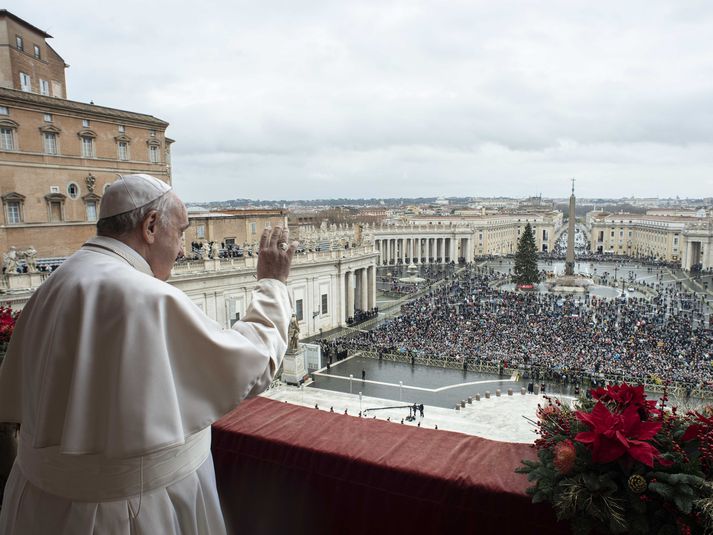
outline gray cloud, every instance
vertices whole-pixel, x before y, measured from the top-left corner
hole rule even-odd
[[[53,45],[71,65],[68,77],[70,98],[153,114],[172,123],[168,135],[176,139],[173,162],[176,187],[185,199],[201,200],[237,197],[270,198],[419,195],[565,195],[568,176],[579,176],[579,193],[585,196],[654,195],[713,196],[713,67],[707,50],[713,27],[713,7],[706,2],[576,2],[371,1],[345,2],[316,1],[156,2],[128,0],[115,8],[71,0],[55,5],[34,0],[10,1],[7,9],[55,35]]]

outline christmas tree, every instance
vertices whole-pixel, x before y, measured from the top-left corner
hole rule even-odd
[[[539,282],[539,274],[537,262],[537,249],[533,232],[530,224],[528,222],[519,240],[515,260],[514,274],[513,279],[518,286],[535,284]]]

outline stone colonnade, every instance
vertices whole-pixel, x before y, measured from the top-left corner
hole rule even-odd
[[[347,318],[353,318],[356,310],[368,311],[376,307],[376,265],[365,267],[345,270],[340,277],[340,289],[341,297],[340,302],[343,304],[339,320],[341,324],[346,324]]]
[[[459,258],[464,258],[470,261],[473,257],[472,237],[437,237],[433,236],[425,237],[410,236],[406,237],[387,237],[375,239],[375,250],[380,253],[380,265],[407,264],[444,264],[452,261],[457,262]]]

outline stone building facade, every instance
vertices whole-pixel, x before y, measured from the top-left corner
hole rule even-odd
[[[298,254],[294,258],[290,277],[287,285],[300,327],[300,336],[304,338],[344,326],[349,317],[353,317],[356,309],[371,309],[376,306],[376,268],[378,255],[370,244],[345,250]],[[168,282],[186,293],[208,316],[227,327],[244,315],[256,284],[257,257],[244,257],[232,259],[204,260],[176,264]],[[7,274],[0,278],[0,302],[17,310],[21,310],[37,287],[52,274],[36,272],[23,274]]]
[[[418,263],[445,263],[463,258],[470,261],[479,256],[492,255],[507,255],[515,253],[520,235],[528,223],[532,226],[538,250],[542,252],[552,251],[562,225],[563,217],[560,211],[522,212],[453,216],[413,216],[404,224],[375,227],[370,235],[374,242],[376,250],[380,252],[381,264]]]
[[[58,98],[66,98],[65,68],[68,66],[55,50],[45,41],[52,36],[7,11],[3,9],[0,13],[0,87],[15,89]]]
[[[268,226],[285,226],[287,222],[287,210],[223,210],[216,212],[189,212],[189,219],[190,226],[185,232],[186,243],[215,241],[226,246],[233,245],[241,248],[245,246],[253,246],[258,244],[263,230]]]
[[[64,257],[74,252],[86,239],[94,234],[99,204],[106,187],[120,174],[148,173],[171,184],[170,157],[171,140],[164,135],[169,123],[149,115],[67,100],[64,70],[68,65],[45,41],[51,36],[2,9],[0,13],[0,197],[3,209],[0,218],[0,250],[5,251],[14,245],[17,249],[36,248],[39,258]]]
[[[688,270],[697,264],[704,269],[713,268],[713,218],[706,217],[630,214],[626,213],[612,214],[594,212],[587,215],[591,234],[591,251],[598,253],[653,258],[673,262],[680,262],[682,268]]]

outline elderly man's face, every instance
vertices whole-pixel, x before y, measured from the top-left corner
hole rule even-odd
[[[159,226],[159,230],[157,234],[155,243],[152,245],[149,258],[147,260],[156,278],[165,281],[170,277],[172,267],[177,259],[184,256],[183,244],[184,246],[183,233],[189,226],[187,212],[185,207],[181,202],[176,202],[171,208],[163,224]]]

